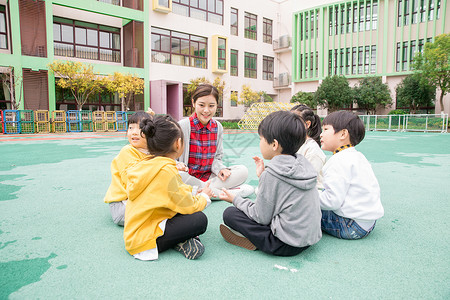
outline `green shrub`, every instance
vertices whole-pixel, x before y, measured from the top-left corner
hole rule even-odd
[[[409,114],[409,111],[408,110],[396,109],[395,110],[391,110],[388,114],[389,115],[398,115]]]
[[[222,122],[219,122],[222,124],[223,128],[228,129],[239,129],[238,122],[233,122],[226,121]]]

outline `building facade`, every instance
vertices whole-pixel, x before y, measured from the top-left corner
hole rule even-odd
[[[410,71],[410,62],[415,52],[423,49],[423,45],[442,32],[450,32],[446,18],[450,17],[447,0],[410,0],[316,1],[313,7],[304,1],[282,0],[247,1],[229,0],[0,0],[0,73],[23,77],[23,84],[13,86],[16,96],[23,95],[19,109],[68,110],[77,108],[71,91],[57,87],[57,80],[47,66],[55,60],[79,61],[93,66],[95,71],[104,76],[117,72],[134,74],[144,80],[144,95],[135,95],[131,105],[131,110],[141,110],[150,106],[158,113],[169,113],[178,119],[190,114],[189,100],[182,97],[190,80],[203,77],[212,82],[217,78],[226,83],[223,93],[217,116],[226,119],[240,119],[246,108],[232,100],[232,92],[240,96],[244,84],[253,90],[265,92],[275,101],[288,102],[297,91],[314,91],[327,75],[344,74],[353,84],[362,77],[370,75],[382,76],[395,98],[395,87]],[[91,96],[82,109],[116,111],[122,109],[119,97],[104,91]],[[8,86],[3,82],[0,93],[0,109],[11,109],[11,103]],[[448,95],[444,101],[446,113],[450,110]]]

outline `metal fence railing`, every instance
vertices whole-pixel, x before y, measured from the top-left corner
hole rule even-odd
[[[407,115],[360,115],[360,117],[363,121],[367,131],[407,131],[430,132],[439,132],[443,133],[448,131],[448,114],[409,114]]]

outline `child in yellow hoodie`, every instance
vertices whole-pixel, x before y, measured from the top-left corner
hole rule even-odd
[[[104,202],[109,204],[111,215],[114,223],[123,227],[125,218],[125,207],[127,200],[126,185],[127,177],[127,169],[149,156],[149,152],[147,147],[147,143],[145,137],[141,135],[140,122],[145,119],[150,119],[154,114],[150,108],[148,112],[139,111],[130,116],[128,120],[127,136],[129,144],[123,147],[118,155],[113,160],[111,164],[111,183],[104,198]]]
[[[126,190],[128,198],[125,214],[124,239],[126,250],[137,259],[144,260],[154,260],[158,258],[158,254],[168,249],[173,248],[182,253],[187,259],[196,259],[204,253],[204,247],[197,236],[207,231],[207,217],[201,212],[210,202],[212,192],[208,184],[196,195],[192,196],[192,187],[183,183],[176,166],[176,159],[183,153],[183,135],[180,127],[174,119],[167,115],[160,115],[150,119],[145,119],[140,123],[142,133],[146,136],[147,148],[152,155],[127,169],[127,183]]]

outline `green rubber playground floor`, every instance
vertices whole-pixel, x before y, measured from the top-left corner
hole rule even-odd
[[[133,259],[124,249],[122,229],[112,223],[108,207],[102,200],[110,182],[110,162],[126,142],[125,133],[76,133],[61,135],[0,135],[0,299],[265,299],[450,299],[450,236],[448,232],[450,205],[450,134],[379,132],[368,132],[364,141],[356,147],[370,160],[380,184],[385,216],[377,222],[376,229],[365,240],[345,241],[324,235],[320,242],[296,257],[273,257],[258,251],[249,251],[226,243],[218,232],[223,210],[230,204],[216,201],[204,211],[209,219],[208,231],[200,237],[206,248],[205,254],[197,261],[189,261],[173,249],[161,254],[158,261],[144,262]],[[225,137],[225,164],[245,164],[250,170],[249,184],[258,185],[252,155],[259,155],[259,139],[256,133],[239,133],[231,131]]]

